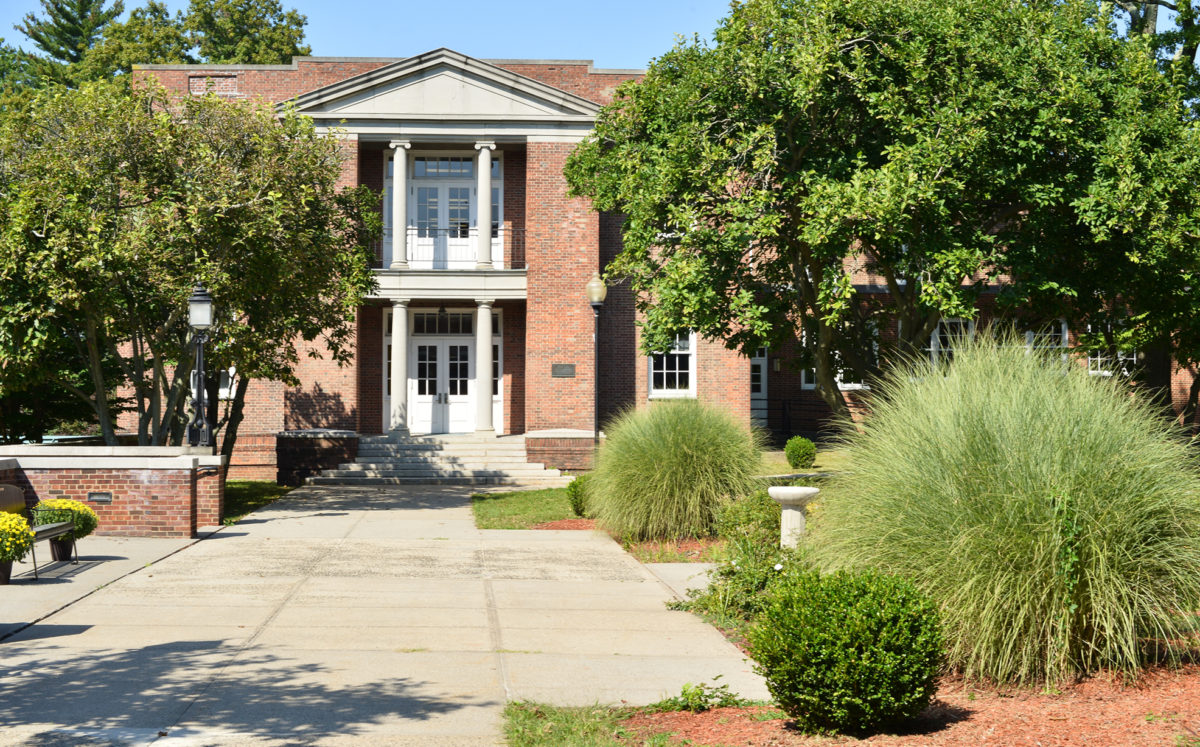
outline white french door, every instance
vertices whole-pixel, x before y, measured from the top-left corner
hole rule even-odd
[[[765,346],[758,349],[751,359],[750,401],[751,419],[752,423],[759,427],[766,428],[768,424],[768,394],[767,390],[768,378],[768,350]]]
[[[453,340],[433,340],[427,339],[413,339],[410,346],[409,411],[410,430],[415,433],[467,432],[474,429],[474,413],[471,394],[474,375],[474,365],[471,341],[460,338]]]
[[[476,212],[474,189],[468,184],[423,184],[412,188],[411,249],[410,261],[419,267],[434,269],[470,269],[475,267],[477,262],[476,250],[471,238]]]

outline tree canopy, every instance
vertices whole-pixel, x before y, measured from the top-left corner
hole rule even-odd
[[[598,119],[595,133],[570,157],[566,173],[574,193],[591,197],[599,209],[624,212],[624,250],[607,272],[630,280],[639,297],[646,351],[661,350],[675,332],[689,328],[747,351],[806,329],[818,391],[836,412],[847,412],[835,379],[842,367],[870,377],[877,366],[872,332],[897,319],[895,345],[903,353],[922,349],[942,317],[972,317],[982,292],[1002,285],[1013,309],[1032,297],[1081,300],[1088,292],[1088,276],[1152,262],[1157,270],[1196,266],[1196,185],[1192,178],[1200,146],[1176,87],[1160,72],[1146,42],[1118,40],[1112,14],[1086,0],[1012,2],[1008,0],[748,0],[736,3],[709,43],[684,41],[652,63],[644,80],[624,85]]]
[[[24,381],[55,380],[93,408],[107,441],[115,442],[111,370],[131,391],[140,444],[180,443],[191,370],[186,301],[195,283],[212,292],[217,316],[209,351],[213,369],[236,365],[240,378],[222,450],[231,453],[248,379],[265,378],[293,383],[302,341],[322,340],[325,353],[340,361],[349,357],[356,309],[373,284],[366,247],[379,229],[372,207],[378,199],[366,188],[339,192],[337,185],[343,156],[339,139],[318,134],[310,120],[246,103],[197,96],[170,102],[163,93],[139,89],[125,96],[111,84],[88,84],[75,91],[58,89],[38,94],[28,108],[0,124],[0,391]],[[72,367],[60,365],[64,349],[75,369],[90,373],[86,385],[62,375]]]

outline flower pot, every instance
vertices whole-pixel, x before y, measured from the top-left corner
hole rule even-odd
[[[68,561],[72,559],[73,540],[69,539],[60,539],[50,539],[49,542],[51,550],[52,559],[56,561]]]
[[[10,583],[13,561],[9,560],[10,561],[0,561],[0,585],[7,585]]]

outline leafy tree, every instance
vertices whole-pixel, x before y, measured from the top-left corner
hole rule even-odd
[[[1114,254],[1167,271],[1167,259],[1195,260],[1188,234],[1197,202],[1194,180],[1176,178],[1194,167],[1200,147],[1182,116],[1180,99],[1143,47],[1116,39],[1111,16],[1087,1],[1012,3],[1007,0],[911,0],[746,0],[716,29],[714,45],[685,40],[653,63],[643,81],[624,85],[598,119],[594,135],[572,154],[566,169],[573,191],[625,216],[624,249],[608,272],[630,278],[644,316],[644,348],[663,349],[673,333],[687,327],[746,351],[783,339],[805,325],[820,394],[836,413],[848,413],[835,381],[839,366],[866,378],[878,373],[866,330],[897,318],[896,345],[904,353],[922,349],[941,317],[973,315],[986,283],[1015,283],[1009,298],[1032,294],[1086,297],[1085,274],[1046,270],[1045,260],[1066,258],[1065,248],[1081,247],[1097,273]],[[864,283],[886,287],[887,294],[864,294],[855,286]],[[1126,257],[1130,241],[1143,253]]]
[[[25,92],[36,86],[38,82],[30,56],[20,50],[5,43],[4,39],[0,36],[0,116],[15,107],[19,107],[26,98]]]
[[[74,66],[80,63],[99,37],[105,27],[120,15],[124,8],[122,0],[114,0],[109,8],[107,0],[40,0],[45,17],[29,12],[14,28],[27,36],[47,57],[31,59],[40,75],[59,82],[69,82],[75,80]]]
[[[193,63],[197,61],[191,54],[193,43],[184,30],[184,16],[177,12],[173,17],[164,4],[155,0],[148,0],[147,5],[133,9],[127,21],[111,23],[105,30],[101,39],[88,53],[80,63],[79,77],[84,80],[99,80],[115,74],[128,74],[135,64],[174,64]]]
[[[76,367],[89,373],[90,387],[76,386],[76,394],[92,406],[107,442],[115,443],[111,383],[105,375],[111,360],[131,394],[140,444],[179,443],[183,437],[191,367],[186,301],[195,283],[205,284],[214,297],[217,319],[210,346],[213,370],[235,364],[241,377],[221,451],[231,454],[248,379],[262,377],[294,383],[301,341],[322,340],[334,359],[348,358],[356,308],[373,283],[365,246],[379,229],[370,207],[378,198],[365,189],[338,192],[337,181],[343,156],[338,139],[319,135],[310,120],[245,103],[196,96],[169,103],[162,91],[136,90],[125,96],[113,84],[88,84],[73,92],[59,89],[39,93],[30,107],[0,125],[0,360],[13,369],[45,373],[52,370],[47,361],[61,338],[77,341]]]
[[[303,43],[306,17],[294,10],[284,11],[278,0],[191,0],[184,26],[205,62],[221,64],[253,63],[258,64],[289,64],[292,57],[311,54],[311,48]]]

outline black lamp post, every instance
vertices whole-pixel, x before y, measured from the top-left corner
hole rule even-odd
[[[599,415],[600,411],[599,402],[599,322],[600,312],[607,294],[607,288],[597,271],[586,285],[587,296],[594,313],[594,444],[598,449],[599,443]]]
[[[212,447],[212,435],[210,425],[207,420],[207,412],[204,361],[204,344],[207,340],[207,331],[211,328],[213,305],[211,296],[204,287],[197,285],[189,299],[189,325],[194,331],[195,360],[192,376],[194,397],[193,402],[194,416],[188,427],[188,443],[193,446]]]

